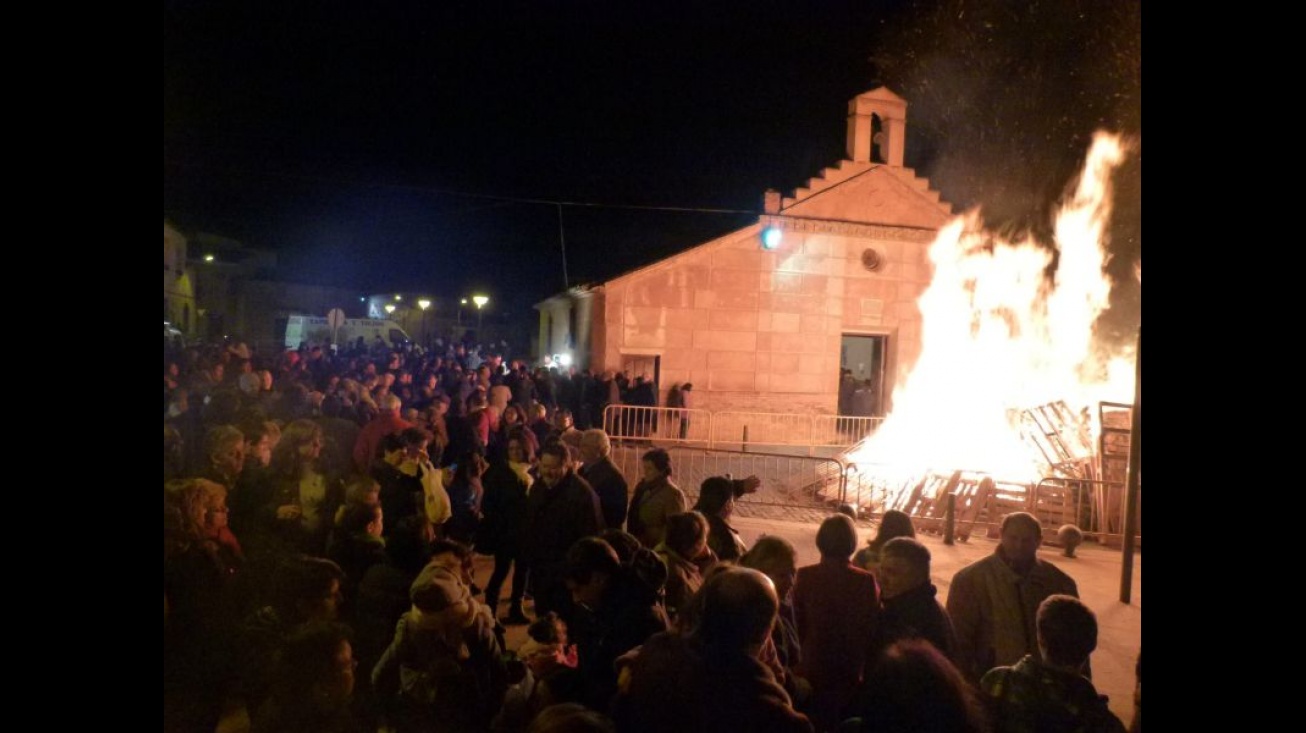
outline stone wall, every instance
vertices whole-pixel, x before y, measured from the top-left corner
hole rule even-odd
[[[920,314],[915,303],[931,276],[926,251],[932,232],[888,227],[808,226],[786,232],[778,249],[764,252],[759,245],[761,223],[736,232],[610,282],[603,287],[603,307],[595,310],[595,353],[603,355],[601,368],[619,369],[624,355],[660,355],[662,396],[673,383],[693,382],[695,386],[695,406],[701,409],[830,414],[836,412],[841,340],[843,334],[883,334],[888,336],[888,375],[903,375],[920,352]],[[874,249],[874,271],[865,267],[863,252]]]

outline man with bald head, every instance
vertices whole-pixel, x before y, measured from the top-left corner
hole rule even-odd
[[[952,579],[946,606],[956,634],[956,660],[961,670],[976,683],[993,667],[1015,665],[1024,655],[1038,655],[1036,620],[1039,605],[1050,596],[1060,593],[1078,598],[1077,585],[1073,579],[1055,566],[1037,557],[1042,532],[1039,520],[1030,513],[1016,512],[1005,516],[1001,524],[1000,542],[993,554],[959,570]]]
[[[756,570],[731,566],[712,575],[703,586],[696,610],[698,619],[692,629],[656,634],[645,643],[629,670],[629,684],[617,707],[620,729],[649,733],[738,731],[744,733],[763,731],[787,731],[811,733],[814,729],[807,717],[795,711],[789,696],[759,656],[775,622],[779,602],[772,580]]]
[[[620,528],[625,525],[630,498],[628,484],[624,476],[610,457],[610,438],[604,430],[595,428],[583,431],[580,438],[579,451],[583,464],[577,473],[590,484],[599,498],[606,526],[610,528]]]

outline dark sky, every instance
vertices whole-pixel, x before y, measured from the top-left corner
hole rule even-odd
[[[289,279],[349,286],[363,291],[420,290],[456,296],[476,288],[523,309],[563,286],[557,206],[512,199],[561,201],[571,282],[603,279],[727,232],[750,221],[749,214],[652,211],[633,207],[675,207],[756,211],[768,186],[788,192],[843,156],[846,103],[858,93],[884,83],[909,101],[907,161],[959,209],[980,204],[994,224],[1038,229],[1085,154],[1094,129],[1141,132],[1141,15],[1138,2],[909,0],[577,2],[234,2],[165,0],[165,216],[185,232],[207,231],[279,251]],[[1140,250],[1140,158],[1124,170],[1113,247],[1122,279]]]

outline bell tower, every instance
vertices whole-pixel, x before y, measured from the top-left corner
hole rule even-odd
[[[846,147],[848,158],[855,162],[872,162],[901,168],[904,163],[905,131],[907,102],[885,87],[879,87],[858,95],[849,102]]]

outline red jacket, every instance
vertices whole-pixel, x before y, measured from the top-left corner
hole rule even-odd
[[[833,727],[840,722],[844,707],[850,702],[863,676],[873,645],[879,614],[879,590],[873,574],[852,565],[846,558],[823,557],[820,563],[798,569],[793,595],[793,603],[802,653],[799,671],[813,686],[812,716],[818,727]]]
[[[411,423],[403,419],[396,412],[382,412],[362,428],[355,443],[352,454],[354,466],[359,473],[367,474],[375,457],[383,436],[412,427]]]

